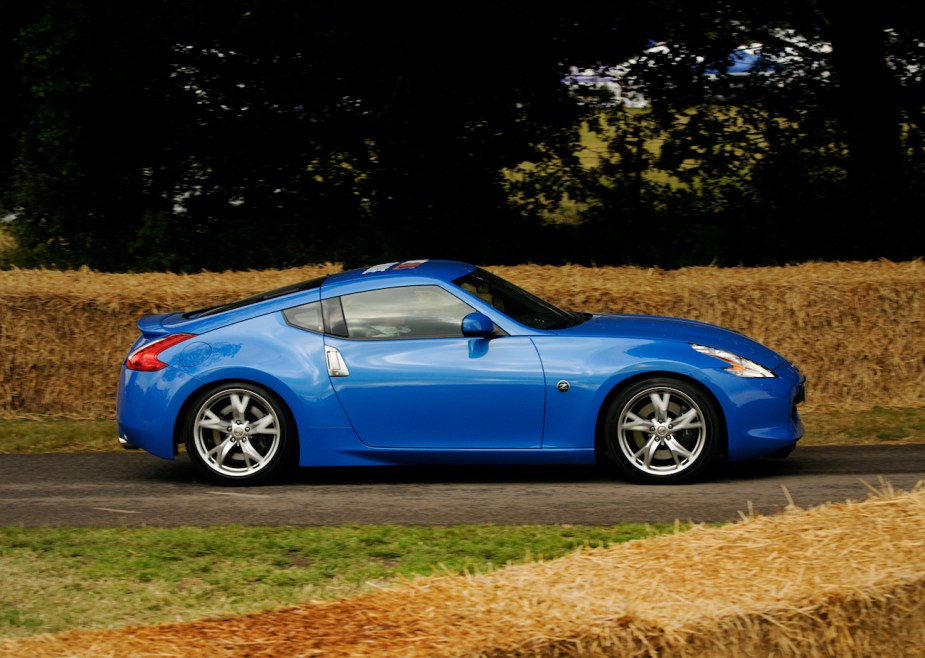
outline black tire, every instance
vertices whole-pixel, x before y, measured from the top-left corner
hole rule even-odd
[[[226,382],[204,391],[191,403],[184,428],[184,441],[189,458],[211,482],[224,485],[253,485],[265,483],[276,477],[294,463],[293,455],[296,444],[287,413],[276,397],[266,389],[250,383],[238,382]]]
[[[657,377],[636,382],[618,395],[610,405],[606,418],[605,437],[609,455],[627,477],[636,482],[648,484],[675,484],[692,481],[701,476],[716,454],[722,428],[716,405],[711,397],[694,384],[672,377]]]

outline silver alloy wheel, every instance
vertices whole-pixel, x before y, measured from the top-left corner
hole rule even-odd
[[[678,475],[695,465],[706,447],[709,429],[705,415],[694,399],[684,391],[671,386],[654,386],[640,391],[623,406],[616,421],[617,441],[620,450],[627,463],[644,475],[661,477]]]
[[[223,478],[248,478],[256,476],[272,465],[281,446],[280,419],[274,407],[266,398],[252,390],[241,388],[227,388],[216,392],[200,406],[193,420],[193,446],[202,463],[215,474]]]

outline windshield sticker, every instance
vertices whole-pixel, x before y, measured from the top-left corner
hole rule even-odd
[[[363,271],[363,274],[367,274],[384,272],[390,269],[395,270],[413,269],[426,262],[429,259],[425,259],[421,260],[412,260],[401,262],[393,262],[372,266]]]
[[[399,264],[398,262],[391,262],[370,267],[363,272],[363,274],[367,274],[374,273],[383,272],[387,270],[393,266]]]
[[[394,270],[413,269],[426,262],[427,262],[427,258],[423,260],[412,260],[403,262],[394,267]]]

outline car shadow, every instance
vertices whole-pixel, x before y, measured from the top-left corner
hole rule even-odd
[[[320,468],[302,467],[282,481],[292,484],[408,484],[451,483],[472,483],[585,482],[612,479],[603,468],[592,466],[469,466],[454,465],[416,466],[381,466]]]
[[[300,467],[292,469],[273,481],[259,486],[270,487],[307,485],[446,484],[488,483],[506,484],[515,483],[607,483],[635,484],[610,464],[597,465],[393,465],[345,467]],[[797,459],[790,457],[786,459],[760,459],[743,462],[729,463],[724,460],[716,460],[694,484],[721,481],[753,480],[798,474],[803,471]],[[185,454],[181,453],[175,460],[150,462],[143,471],[145,479],[165,483],[215,485],[204,478]]]
[[[431,465],[427,466],[382,466],[322,468],[318,467],[301,467],[276,483],[283,485],[387,484],[440,484],[492,483],[502,484],[519,483],[608,483],[635,484],[611,465],[500,466]],[[730,463],[723,460],[716,460],[694,484],[713,481],[726,481],[770,478],[802,472],[799,465],[784,459],[760,459],[748,462]]]

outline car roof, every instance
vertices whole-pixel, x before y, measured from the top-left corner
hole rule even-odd
[[[476,269],[474,265],[458,261],[433,259],[422,259],[390,262],[358,268],[330,275],[323,283],[323,296],[327,296],[337,289],[353,289],[356,284],[365,284],[374,280],[380,285],[383,279],[393,279],[395,285],[419,283],[423,279],[436,280],[444,282],[450,282]]]
[[[184,313],[154,314],[146,316],[139,320],[139,328],[149,337],[182,330],[199,333],[256,316],[285,309],[300,303],[362,291],[374,287],[394,287],[406,285],[424,285],[439,282],[450,282],[476,269],[476,266],[456,261],[440,260],[415,260],[411,261],[399,261],[359,268],[292,284],[226,304]]]

